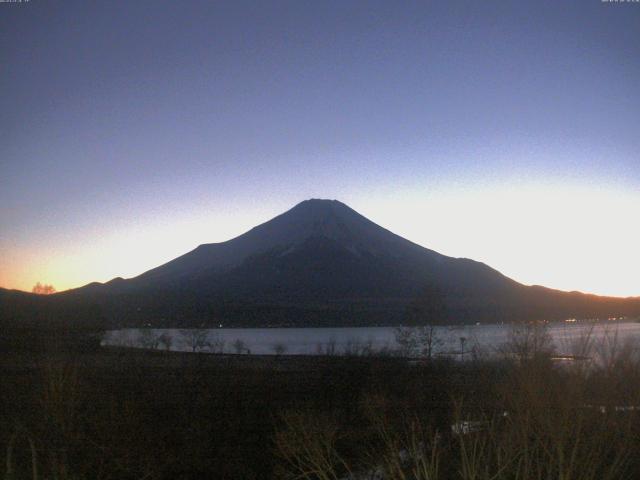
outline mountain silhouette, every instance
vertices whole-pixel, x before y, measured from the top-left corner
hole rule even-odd
[[[201,245],[194,250],[128,281],[112,281],[114,287],[122,291],[151,288],[183,288],[188,285],[211,291],[221,289],[230,294],[242,292],[255,297],[278,295],[284,298],[292,298],[314,296],[350,297],[352,293],[378,295],[400,295],[419,290],[424,284],[439,283],[449,288],[471,286],[482,289],[516,284],[495,270],[472,260],[447,257],[411,242],[377,225],[339,201],[311,199],[303,202],[281,215],[227,242]]]
[[[150,324],[160,326],[205,325],[269,326],[370,325],[435,322],[440,323],[486,322],[633,315],[640,314],[640,298],[626,299],[562,292],[541,287],[524,286],[482,263],[468,259],[448,257],[411,242],[374,223],[339,201],[311,199],[229,241],[203,245],[165,264],[130,279],[117,278],[103,284],[95,283],[53,296],[61,301],[99,305],[103,313],[113,324],[126,325]]]

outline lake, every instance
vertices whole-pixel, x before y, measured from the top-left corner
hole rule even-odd
[[[196,350],[220,353],[247,353],[265,355],[280,353],[291,355],[341,354],[371,352],[391,352],[399,348],[394,327],[347,327],[342,328],[222,328],[208,329],[205,333],[208,346],[201,346]],[[640,343],[640,323],[615,321],[604,323],[551,323],[546,327],[558,354],[574,355],[579,353],[577,345],[588,336],[596,346],[595,350],[601,350],[604,345],[609,347],[625,345],[635,350]],[[483,325],[451,326],[435,327],[435,335],[439,342],[434,348],[435,353],[460,357],[462,347],[467,358],[473,357],[472,353],[483,355],[492,355],[499,351],[509,339],[509,333],[512,327],[508,325],[487,324]],[[170,349],[177,351],[192,351],[192,340],[186,331],[175,329],[153,329],[143,333],[138,328],[108,331],[102,345],[148,348],[154,342],[149,340],[164,334],[171,339]],[[156,345],[157,348],[166,348],[166,345]]]

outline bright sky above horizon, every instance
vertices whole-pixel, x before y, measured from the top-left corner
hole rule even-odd
[[[49,2],[34,0],[21,3],[0,3],[0,287],[28,290],[39,280],[62,290],[119,276],[132,277],[205,243],[227,240],[309,198],[337,198],[385,228],[443,254],[476,259],[523,283],[609,295],[640,295],[640,3],[585,1],[432,1],[410,2],[307,1],[249,2],[171,1]]]

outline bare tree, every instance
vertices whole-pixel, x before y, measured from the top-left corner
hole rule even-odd
[[[460,336],[459,339],[461,348],[460,352],[461,356],[461,360],[464,360],[465,349],[465,345],[467,340],[467,338],[463,336]]]
[[[225,341],[225,340],[218,335],[215,335],[214,339],[208,343],[209,350],[213,353],[224,353]]]
[[[548,331],[546,323],[542,322],[529,322],[522,324],[513,324],[510,329],[508,335],[508,340],[505,346],[507,353],[514,355],[522,361],[525,361],[549,356],[553,353],[554,349],[553,341]]]
[[[200,328],[198,329],[184,329],[180,330],[180,334],[183,343],[195,353],[195,352],[203,350],[205,348],[210,346],[210,342],[208,340],[208,330]]]
[[[356,338],[349,338],[345,344],[343,352],[345,356],[358,356],[361,354],[362,348],[360,340]]]
[[[336,346],[337,342],[335,337],[331,336],[325,345],[325,355],[332,356],[336,355],[337,349],[336,351]]]
[[[239,354],[244,353],[242,352],[246,351],[246,346],[245,342],[240,339],[236,339],[233,344],[233,347],[236,353]]]
[[[33,286],[32,293],[46,295],[52,294],[56,292],[56,290],[53,286],[53,285],[48,284],[44,284],[44,285],[39,282],[38,281],[34,287]]]
[[[279,356],[285,353],[286,349],[286,345],[282,344],[284,343],[278,342],[280,343],[277,343],[272,346],[274,353],[278,356]]]
[[[333,356],[337,355],[337,342],[335,337],[331,337],[325,342],[318,342],[316,345],[316,351],[317,355]]]
[[[406,320],[408,327],[396,327],[395,332],[396,343],[400,346],[399,352],[401,356],[410,357],[420,355],[432,359],[436,349],[444,342],[437,334],[436,324],[444,321],[448,316],[444,293],[437,286],[428,286],[412,301],[407,310]]]
[[[411,327],[405,327],[401,326],[394,329],[395,339],[396,342],[399,347],[399,354],[403,357],[412,357],[416,355],[418,351],[418,340],[415,328]]]
[[[163,347],[166,351],[170,351],[173,341],[173,337],[169,334],[167,332],[163,332],[158,338],[159,344],[163,346]]]
[[[138,344],[143,347],[149,349],[157,349],[159,345],[160,341],[160,336],[155,333],[152,329],[146,328],[139,328],[138,331]]]
[[[424,326],[418,327],[418,339],[422,355],[427,357],[427,359],[431,360],[437,348],[443,344],[443,341],[437,333],[436,327],[432,325],[426,325]]]
[[[443,342],[437,333],[436,327],[432,325],[423,325],[425,326],[407,327],[396,327],[394,331],[397,345],[398,343],[400,355],[406,357],[413,357],[419,355],[432,359],[435,351]]]

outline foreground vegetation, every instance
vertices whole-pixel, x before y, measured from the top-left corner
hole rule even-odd
[[[600,363],[574,362],[562,366],[551,361],[544,332],[526,329],[514,333],[508,356],[462,363],[433,359],[417,363],[394,357],[381,358],[366,356],[262,357],[113,349],[90,353],[4,353],[1,358],[0,448],[4,459],[0,473],[7,479],[268,479],[333,479],[352,478],[485,480],[490,479],[613,479],[636,478],[640,472],[640,363],[632,345],[593,345],[589,338],[574,347],[579,354],[599,350]]]

